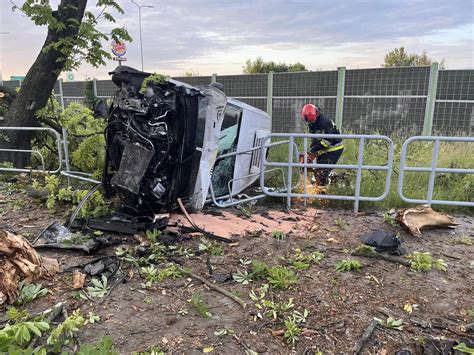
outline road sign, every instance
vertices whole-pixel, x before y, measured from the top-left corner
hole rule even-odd
[[[126,54],[127,50],[126,44],[123,42],[118,42],[112,41],[111,45],[111,49],[113,54],[118,57],[122,57]]]
[[[10,80],[19,80],[21,81],[25,79],[25,76],[18,76],[14,75],[16,76],[10,76]]]

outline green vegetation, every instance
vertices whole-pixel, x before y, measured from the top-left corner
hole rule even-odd
[[[268,270],[269,266],[266,263],[257,261],[258,260],[252,260],[251,272],[250,275],[251,279],[258,281],[266,278],[268,274]]]
[[[68,133],[68,148],[71,159],[70,163],[73,169],[79,171],[93,174],[94,177],[99,178],[102,172],[105,155],[105,144],[104,131],[106,124],[105,119],[95,118],[91,109],[79,103],[75,102],[70,103],[63,111],[57,101],[50,100],[47,106],[36,113],[38,119],[51,125],[61,134],[61,127],[66,128]],[[56,151],[57,151],[55,139],[50,135],[40,133],[36,135],[32,142],[33,144],[33,149],[37,149],[44,157],[46,162],[46,168],[52,170],[56,169],[58,165]],[[37,155],[33,161],[33,166],[40,166]]]
[[[41,297],[47,294],[48,293],[48,289],[47,288],[43,288],[41,284],[32,284],[26,285],[22,282],[20,282],[19,287],[19,295],[16,301],[17,306],[18,305],[23,305],[32,301],[37,298]]]
[[[394,49],[384,56],[384,62],[381,66],[388,67],[407,67],[430,66],[433,60],[427,54],[426,49],[421,55],[415,54],[410,54],[406,51],[404,47]],[[440,67],[443,69],[446,65],[443,59],[440,63]]]
[[[256,307],[257,311],[256,319],[273,318],[274,321],[278,320],[283,322],[285,326],[284,336],[288,343],[294,345],[298,339],[302,331],[301,325],[306,322],[309,315],[309,312],[306,308],[301,311],[295,310],[294,298],[290,298],[285,301],[279,302],[275,301],[273,294],[267,294],[271,291],[268,284],[265,284],[256,290],[252,289],[249,295],[250,299],[255,302],[254,305]]]
[[[91,280],[92,286],[87,287],[88,294],[93,298],[102,298],[106,296],[109,291],[108,279],[103,275],[102,275],[101,279],[98,279],[94,278]]]
[[[462,235],[464,236],[459,237],[459,243],[460,243],[464,245],[471,246],[473,244],[472,239],[471,237],[467,235]]]
[[[284,336],[287,340],[288,343],[294,345],[299,338],[300,335],[302,331],[300,327],[298,325],[292,318],[287,318],[289,319],[285,319],[284,324],[286,329],[284,335]]]
[[[207,252],[212,255],[216,256],[220,256],[224,254],[224,248],[222,244],[214,241],[210,241],[206,238],[202,238],[199,243],[198,250],[201,252]]]
[[[452,174],[438,173],[435,180],[434,199],[447,200],[474,201],[474,174]],[[474,145],[468,143],[442,142],[439,148],[438,167],[449,168],[473,168],[471,156],[474,156]],[[400,199],[397,193],[400,153],[404,138],[392,136],[395,149],[393,170],[389,195],[382,202],[360,202],[360,209],[366,209],[391,210],[389,209],[411,206]],[[419,173],[405,172],[403,192],[406,197],[416,199],[426,199],[429,173]],[[354,196],[355,191],[355,180],[356,172],[353,170],[335,169],[336,176],[332,180],[326,193],[330,194]],[[408,147],[406,165],[418,167],[431,165],[433,142],[414,142]],[[361,196],[377,197],[383,194],[386,176],[385,172],[371,171],[362,171],[361,190]],[[386,143],[375,141],[366,141],[363,161],[365,165],[386,165],[388,154],[388,147]],[[353,139],[345,139],[344,143],[345,147],[344,152],[338,164],[357,164],[358,141]],[[283,144],[269,148],[268,160],[275,162],[288,162],[288,144]],[[319,206],[353,208],[353,201],[318,200],[308,200],[309,204]],[[468,207],[435,205],[435,209],[439,211],[473,213],[473,209]],[[267,175],[267,186],[274,187],[280,187],[284,186],[281,172]],[[302,191],[302,185],[297,188],[295,187],[300,175],[300,170],[295,168],[293,172],[293,191]],[[295,139],[299,151],[303,152],[303,139]],[[389,224],[396,225],[394,221],[388,213],[384,218]],[[284,168],[283,174],[286,178],[287,173]],[[308,177],[311,177],[311,172],[308,168]]]
[[[352,254],[358,254],[370,256],[372,255],[376,255],[377,253],[374,247],[363,244],[359,244],[353,251]]]
[[[31,317],[26,310],[19,310],[11,306],[7,312],[8,322],[0,331],[0,353],[19,354],[43,354],[66,353],[66,349],[70,350],[75,349],[74,353],[81,354],[117,354],[113,346],[110,338],[104,337],[92,344],[78,343],[77,334],[84,325],[98,321],[98,317],[89,312],[88,320],[84,318],[79,309],[76,310],[62,322],[55,326],[41,315]],[[46,344],[33,348],[36,339],[47,336]]]
[[[252,281],[251,277],[248,272],[249,271],[240,271],[240,270],[235,273],[232,276],[235,281],[244,285],[248,284]]]
[[[438,259],[434,260],[429,252],[414,252],[407,257],[411,263],[411,270],[419,272],[426,272],[435,269],[439,271],[447,272],[447,265],[443,259]]]
[[[374,318],[379,324],[385,328],[390,329],[399,330],[403,330],[403,321],[404,320],[400,319],[397,320],[390,316],[384,321],[383,320],[376,318]]]
[[[183,275],[176,267],[174,264],[166,267],[160,270],[156,268],[152,265],[145,267],[140,268],[140,272],[141,276],[147,280],[147,281],[152,283],[157,282],[161,282],[168,278],[175,279],[182,277]]]
[[[254,60],[248,59],[243,67],[243,74],[250,74],[269,73],[270,71],[277,72],[291,72],[308,71],[304,64],[302,64],[299,62],[291,64],[281,62],[277,63],[272,61],[264,61],[262,57],[258,57]]]
[[[95,94],[94,89],[94,81],[89,78],[86,78],[86,80],[84,84],[84,105],[90,109],[93,110],[95,106],[99,100]]]
[[[276,231],[272,231],[272,237],[275,239],[279,240],[279,241],[283,240],[288,236],[283,231],[275,230]]]
[[[192,297],[188,301],[202,317],[206,318],[210,318],[213,316],[212,315],[209,310],[206,306],[204,302],[200,293],[194,293]]]
[[[157,237],[162,233],[158,230],[155,229],[151,230],[146,230],[145,235],[149,242],[152,243],[156,243],[157,241]]]
[[[140,93],[144,94],[148,86],[153,84],[156,85],[164,83],[169,77],[165,75],[157,73],[154,73],[144,79],[141,86]]]
[[[295,272],[287,267],[278,266],[274,266],[267,269],[268,274],[267,279],[268,283],[275,289],[287,289],[292,285],[298,282],[298,278]]]
[[[463,342],[462,342],[457,345],[453,347],[453,349],[467,354],[474,354],[474,348],[472,348],[468,346]]]
[[[45,175],[41,183],[39,179],[34,180],[32,184],[33,188],[39,191],[44,191],[47,196],[46,203],[46,207],[49,209],[54,209],[70,205],[72,211],[88,192],[88,190],[74,189],[70,186],[64,188],[61,184],[60,177],[53,175]],[[107,205],[103,195],[100,191],[95,191],[85,203],[79,212],[78,217],[100,216],[106,213],[107,209]]]
[[[344,259],[342,260],[337,262],[336,265],[336,271],[340,272],[355,271],[360,271],[362,267],[361,263],[357,260],[351,259]]]

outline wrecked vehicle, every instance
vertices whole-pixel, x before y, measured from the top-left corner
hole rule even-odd
[[[262,139],[271,131],[271,119],[266,113],[237,100],[227,98],[225,94],[214,85],[196,87],[158,75],[142,72],[126,66],[120,66],[110,73],[113,81],[119,88],[113,100],[106,130],[106,158],[103,181],[106,191],[118,195],[127,213],[133,214],[154,213],[175,207],[176,199],[181,198],[192,210],[201,210],[208,198],[208,192],[212,182],[216,196],[232,196],[241,192],[258,178],[261,151],[257,150],[220,159],[220,155],[248,150],[260,146]]]

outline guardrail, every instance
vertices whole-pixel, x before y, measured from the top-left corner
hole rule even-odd
[[[44,159],[40,152],[36,150],[9,149],[3,148],[0,150],[5,151],[22,153],[26,153],[28,152],[32,154],[35,153],[39,154],[42,161],[43,169],[37,169],[15,168],[0,167],[0,171],[21,172],[29,172],[48,173],[53,174],[57,173],[61,171],[63,162],[62,145],[62,140],[60,134],[52,128],[40,127],[0,127],[0,131],[19,131],[42,132],[46,132],[52,135],[56,140],[57,151],[58,157],[58,165],[57,169],[53,170],[45,170]]]
[[[261,149],[263,150],[267,140],[274,138],[288,139],[289,143],[288,154],[288,162],[269,162],[262,151],[261,161],[260,187],[265,195],[276,197],[286,197],[286,202],[287,208],[291,208],[291,202],[292,198],[311,198],[354,201],[354,212],[358,211],[360,201],[372,201],[370,202],[382,201],[388,195],[390,188],[390,184],[393,162],[394,148],[393,143],[388,137],[379,135],[325,134],[307,134],[285,133],[274,133],[266,136],[262,143]],[[357,165],[339,164],[328,164],[308,163],[307,158],[308,139],[315,138],[330,138],[359,139]],[[312,170],[316,168],[345,169],[356,170],[356,177],[355,192],[353,196],[345,195],[332,195],[307,193],[306,181],[308,181],[308,168]],[[360,190],[362,174],[362,170],[386,171],[385,187],[382,195],[376,197],[360,195]],[[366,140],[381,140],[387,142],[388,146],[388,150],[387,165],[381,166],[367,165],[363,165],[364,144]],[[265,167],[273,167],[288,168],[286,192],[275,192],[265,185]],[[293,192],[292,182],[293,178],[293,168],[303,168],[304,193]],[[295,138],[303,138],[304,163],[293,162],[294,152],[294,147],[298,149],[295,143]]]
[[[441,173],[474,174],[474,168],[470,169],[452,168],[437,168],[437,162],[438,160],[440,141],[457,142],[467,142],[474,143],[474,137],[459,137],[415,136],[407,139],[403,144],[400,159],[400,166],[397,190],[398,195],[404,202],[422,204],[427,204],[430,206],[433,204],[439,204],[461,206],[474,206],[474,202],[464,201],[438,200],[433,199],[434,186],[436,174]],[[403,195],[403,185],[405,172],[426,172],[430,173],[427,190],[427,195],[426,199],[416,199],[408,198]],[[408,145],[415,141],[434,141],[431,163],[430,167],[414,167],[406,166],[406,158],[408,147]],[[474,156],[472,160],[474,165]]]
[[[232,183],[237,180],[256,177],[257,179],[262,173],[261,165],[258,172],[252,173],[237,179],[233,179],[229,180],[227,186],[228,190],[228,194],[221,196],[216,196],[213,186],[211,182],[209,190],[211,197],[212,202],[218,207],[222,208],[234,206],[241,204],[248,203],[266,197],[266,194],[261,194],[249,197],[244,199],[240,199],[234,200],[235,194],[232,193]],[[242,151],[228,153],[220,155],[216,158],[216,162],[219,160],[244,154],[255,153],[253,152],[259,151],[259,155],[263,154],[265,155],[268,148],[274,147],[280,145],[287,144],[289,141],[283,141],[271,143],[265,145],[265,138],[263,138],[258,146]],[[266,172],[270,172],[277,171],[282,169],[274,169]],[[283,177],[284,180],[284,174]]]

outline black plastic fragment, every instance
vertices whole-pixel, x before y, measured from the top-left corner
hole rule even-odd
[[[366,245],[374,247],[377,252],[386,252],[391,255],[402,255],[406,254],[406,249],[402,246],[402,242],[397,236],[394,232],[385,230],[376,230],[362,237],[362,242]]]

